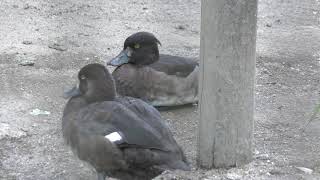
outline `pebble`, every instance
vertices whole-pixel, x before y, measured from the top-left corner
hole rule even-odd
[[[243,177],[241,175],[234,173],[228,173],[226,176],[227,179],[232,180],[239,180]]]
[[[27,4],[22,8],[26,10],[30,8],[29,4]]]
[[[281,170],[275,169],[272,170],[268,172],[272,175],[279,175],[284,174]]]
[[[32,41],[30,41],[26,40],[22,42],[23,44],[28,45],[32,44]]]
[[[60,51],[65,51],[68,49],[62,45],[55,43],[48,45],[49,48],[54,49]]]
[[[39,115],[50,115],[51,113],[49,111],[41,110],[37,108],[35,109],[34,109],[28,114],[36,116]]]
[[[267,154],[261,154],[256,157],[256,158],[260,160],[270,160],[270,156]]]
[[[32,61],[24,60],[25,61],[21,61],[19,64],[19,65],[24,66],[34,66],[35,63]]]
[[[181,30],[185,30],[186,28],[186,27],[182,25],[179,25],[175,28]]]
[[[281,24],[281,20],[279,19],[278,18],[275,22],[275,23],[280,24]]]
[[[297,169],[307,174],[312,174],[313,172],[313,170],[305,167],[296,167]]]

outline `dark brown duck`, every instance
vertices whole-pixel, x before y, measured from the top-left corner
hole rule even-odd
[[[74,88],[69,94],[71,97],[64,110],[62,120],[62,126],[63,136],[66,142],[80,159],[87,162],[93,166],[97,171],[99,180],[104,180],[106,176],[117,178],[123,180],[143,180],[151,179],[165,170],[172,170],[177,169],[186,170],[190,169],[183,153],[181,149],[176,142],[167,126],[156,109],[141,100],[129,97],[125,97],[117,98],[113,79],[104,66],[99,64],[89,64],[81,69],[78,75],[79,83],[78,88]]]
[[[107,65],[118,66],[112,74],[115,80],[117,88],[117,92],[121,95],[139,98],[154,106],[173,106],[193,103],[198,101],[197,95],[198,93],[198,63],[194,60],[176,56],[166,55],[160,55],[159,52],[158,45],[160,42],[153,34],[146,32],[139,32],[130,36],[125,40],[123,49],[119,55],[107,63]]]

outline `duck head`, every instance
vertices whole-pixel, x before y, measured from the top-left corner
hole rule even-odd
[[[129,63],[137,65],[148,65],[158,61],[159,57],[158,43],[159,44],[161,45],[160,41],[151,33],[147,32],[139,32],[130,36],[126,39],[124,43],[124,47],[120,54],[107,63],[107,65],[117,66],[121,66],[123,64]]]
[[[108,71],[103,65],[99,64],[90,64],[85,66],[79,71],[78,76],[79,83],[78,86],[74,87],[70,90],[69,91],[64,93],[64,97],[66,98],[70,98],[77,97],[83,98],[89,103],[103,101],[110,101],[114,99],[116,95],[116,93],[114,81],[111,75]]]

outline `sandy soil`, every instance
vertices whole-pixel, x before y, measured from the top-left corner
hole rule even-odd
[[[80,67],[91,62],[103,62],[117,54],[122,47],[123,41],[130,34],[141,30],[153,32],[162,41],[161,52],[189,57],[199,57],[200,5],[199,0],[157,0],[149,1],[110,0],[106,1],[94,0],[61,0],[57,1],[45,0],[1,0],[0,5],[0,68],[0,179],[16,180],[38,180],[61,179],[76,180],[95,179],[96,175],[94,171],[76,158],[64,144],[61,135],[61,113],[66,101],[61,96],[64,89],[74,83],[76,73]],[[307,122],[313,109],[320,100],[320,0],[261,0],[259,4],[257,54],[256,112],[255,119],[255,157],[253,162],[243,167],[228,169],[198,170],[195,165],[197,112],[197,106],[189,106],[161,112],[169,123],[178,141],[183,147],[194,168],[192,172],[172,172],[162,175],[162,179],[201,179],[205,180],[236,179],[320,179],[320,118],[314,120],[303,133],[300,128]],[[297,167],[303,167],[311,169],[302,171]],[[45,114],[36,115],[38,109]]]

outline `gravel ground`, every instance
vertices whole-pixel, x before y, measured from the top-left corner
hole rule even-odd
[[[0,179],[13,180],[41,180],[60,179],[75,180],[96,179],[96,174],[88,165],[79,161],[63,143],[61,131],[61,113],[66,101],[61,97],[63,90],[74,83],[76,73],[83,65],[93,62],[104,62],[117,54],[122,47],[123,41],[129,35],[140,30],[153,32],[162,43],[160,52],[189,57],[199,57],[200,13],[200,2],[196,0],[155,0],[123,1],[75,0],[1,0],[0,5],[0,68]],[[257,69],[254,161],[240,168],[204,170],[196,169],[195,162],[196,152],[197,106],[189,106],[163,111],[162,114],[170,125],[178,142],[182,145],[188,158],[195,168],[190,172],[167,172],[156,179],[200,179],[204,180],[237,179],[282,179],[286,180],[303,179],[320,179],[320,122],[318,117],[302,133],[301,128],[305,125],[313,109],[320,100],[320,0],[259,0],[257,52]]]

